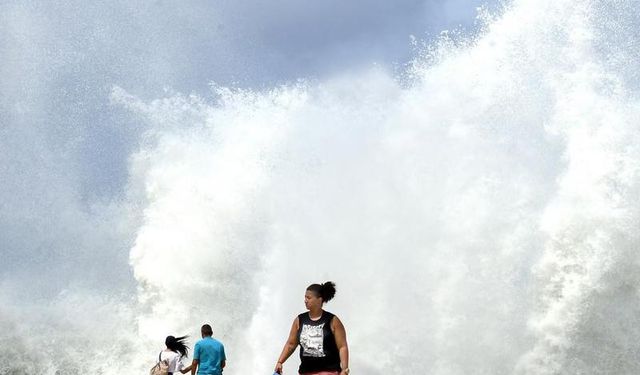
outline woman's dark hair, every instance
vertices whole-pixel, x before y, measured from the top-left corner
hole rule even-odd
[[[177,338],[173,336],[167,336],[165,340],[165,344],[167,348],[173,351],[181,354],[181,357],[187,357],[189,348],[186,344],[186,340],[189,336],[183,336]]]
[[[312,284],[306,289],[313,292],[323,300],[323,304],[329,301],[334,297],[336,292],[335,283],[331,282],[332,281],[328,281],[322,284]]]

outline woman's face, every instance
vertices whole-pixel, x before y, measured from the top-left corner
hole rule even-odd
[[[305,293],[305,306],[308,310],[317,309],[322,307],[322,298],[319,297],[315,292],[307,290]]]

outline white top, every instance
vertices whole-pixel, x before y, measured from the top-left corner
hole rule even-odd
[[[180,360],[180,353],[164,350],[166,351],[162,351],[160,358],[168,363],[168,371],[176,373],[183,369],[183,365]]]

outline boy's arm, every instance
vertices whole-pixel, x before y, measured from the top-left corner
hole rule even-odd
[[[200,346],[198,341],[194,347],[194,352],[192,364],[190,365],[191,375],[195,375],[196,373],[197,368],[199,364],[200,352]]]

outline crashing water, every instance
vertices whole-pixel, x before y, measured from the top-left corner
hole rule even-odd
[[[76,374],[88,372],[110,374],[145,371],[166,334],[190,334],[195,340],[200,324],[212,321],[215,335],[226,344],[229,375],[269,373],[280,352],[293,317],[303,309],[302,296],[308,283],[332,280],[338,285],[337,297],[326,307],[344,320],[351,350],[351,368],[361,374],[638,374],[640,325],[638,236],[640,184],[639,20],[633,1],[518,1],[511,4],[499,18],[489,20],[475,41],[443,37],[436,46],[426,47],[401,79],[378,69],[274,88],[261,92],[214,86],[215,100],[178,94],[147,102],[115,87],[110,98],[148,124],[148,132],[130,160],[126,215],[138,226],[129,258],[138,286],[135,302],[62,294],[57,305],[30,309],[30,315],[57,313],[60,327],[27,327],[20,323],[22,311],[3,308],[4,341],[0,373]],[[101,318],[88,320],[79,310],[91,310]],[[295,353],[284,371],[295,374]],[[34,341],[19,338],[36,330]],[[45,342],[47,351],[33,350]]]

